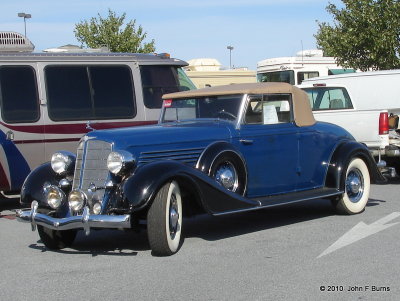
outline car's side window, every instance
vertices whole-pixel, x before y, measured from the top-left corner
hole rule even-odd
[[[282,94],[271,94],[269,95],[265,95],[262,97],[254,97],[250,99],[246,112],[245,117],[245,124],[271,124],[288,123],[292,121],[292,119],[290,95]]]

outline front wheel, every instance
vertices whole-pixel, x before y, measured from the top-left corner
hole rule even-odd
[[[345,214],[356,214],[362,212],[365,208],[368,201],[370,189],[370,178],[369,171],[367,166],[363,160],[359,158],[355,158],[350,161],[345,174],[344,182],[345,186],[345,191],[342,196],[332,202],[335,207],[338,213]]]
[[[182,239],[182,202],[181,195],[178,183],[176,181],[172,181],[165,184],[158,192],[147,214],[147,230],[149,243],[154,256],[168,256],[176,253],[181,245]]]
[[[42,226],[38,225],[38,232],[42,242],[49,249],[53,250],[57,250],[65,248],[71,246],[73,242],[75,239],[77,232],[77,230],[66,230],[62,231],[49,229]]]

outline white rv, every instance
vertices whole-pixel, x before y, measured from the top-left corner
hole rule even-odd
[[[0,32],[0,191],[7,192],[19,191],[25,178],[32,169],[45,162],[54,151],[61,149],[75,151],[80,137],[92,130],[132,126],[157,123],[162,102],[161,96],[166,93],[196,88],[181,68],[188,64],[178,59],[173,59],[166,55],[145,54],[87,53],[31,53],[34,45],[22,35],[11,32]]]
[[[297,55],[293,57],[282,57],[266,59],[258,62],[257,65],[257,82],[286,82],[295,85],[301,84],[302,81],[311,78],[346,73],[354,73],[355,69],[346,69],[336,64],[334,57],[324,57],[322,50],[305,50],[297,53]]]

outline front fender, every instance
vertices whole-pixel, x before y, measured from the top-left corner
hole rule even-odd
[[[254,207],[260,204],[255,201],[249,200],[229,191],[224,188],[214,180],[199,170],[176,161],[167,160],[165,161],[158,161],[139,167],[131,177],[127,179],[123,185],[123,195],[132,210],[139,210],[150,205],[159,189],[168,181],[174,179],[180,183],[180,180],[192,184],[191,189],[196,193],[202,208],[207,212],[212,214],[243,209]]]
[[[21,205],[25,206],[29,206],[32,202],[34,200],[38,201],[39,203],[43,201],[45,197],[43,188],[45,183],[48,183],[52,185],[57,185],[60,179],[55,173],[51,167],[50,161],[41,165],[30,172],[28,176],[25,180],[22,187],[21,192]]]
[[[350,162],[352,158],[358,157],[364,160],[369,170],[371,178],[371,183],[382,183],[386,182],[386,180],[381,173],[378,168],[375,161],[370,153],[369,149],[364,145],[355,141],[348,141],[338,145],[333,154],[330,161],[326,181],[326,186],[344,191],[345,187],[344,178],[346,178],[342,175],[346,172],[347,167]]]

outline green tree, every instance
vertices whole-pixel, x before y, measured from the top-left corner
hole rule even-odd
[[[99,13],[97,18],[91,18],[90,21],[82,21],[75,25],[74,33],[77,39],[84,47],[95,48],[106,46],[113,52],[151,53],[155,51],[155,41],[153,40],[147,44],[142,42],[146,38],[147,34],[140,25],[136,30],[135,26],[136,20],[129,21],[124,28],[122,28],[126,17],[125,12],[121,16],[117,16],[116,13],[109,9],[107,18],[103,18]]]
[[[325,55],[336,57],[337,63],[345,67],[359,69],[363,71],[372,70],[380,70],[400,68],[400,0],[342,0],[344,7],[340,8],[330,2],[326,9],[334,18],[334,25],[330,25],[324,22],[321,23],[317,21],[319,29],[315,36],[318,48],[322,49]]]

